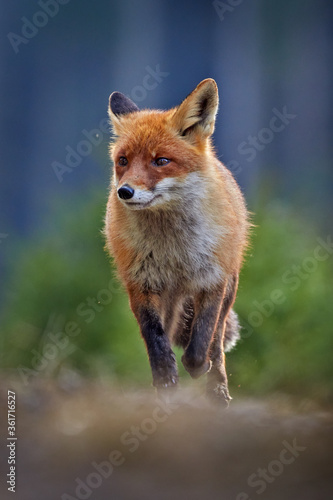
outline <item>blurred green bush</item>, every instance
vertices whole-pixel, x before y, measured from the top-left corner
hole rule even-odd
[[[21,250],[12,262],[11,278],[6,285],[7,299],[1,318],[1,369],[20,376],[26,384],[37,377],[57,376],[65,367],[91,377],[107,376],[117,383],[150,384],[151,376],[144,345],[129,307],[127,297],[116,279],[105,252],[102,231],[106,199],[106,195],[95,191],[84,200],[74,200],[65,206],[59,202],[53,208],[54,215],[48,233],[29,242],[21,242]],[[333,365],[331,361],[333,312],[330,290],[333,279],[333,257],[325,235],[318,241],[318,234],[285,205],[275,202],[262,204],[256,210],[251,246],[242,273],[235,308],[239,315],[243,329],[242,339],[234,350],[227,355],[227,365],[232,395],[266,395],[279,391],[325,401],[333,396]],[[183,380],[189,377],[181,368]]]

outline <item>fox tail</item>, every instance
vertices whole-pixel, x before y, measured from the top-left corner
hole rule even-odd
[[[226,352],[231,350],[235,346],[237,342],[240,338],[240,326],[237,314],[235,312],[232,308],[228,315],[226,322],[226,327],[224,337],[224,351]]]

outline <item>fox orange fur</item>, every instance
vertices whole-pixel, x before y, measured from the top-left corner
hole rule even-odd
[[[139,324],[142,336],[145,341],[152,370],[153,384],[160,389],[176,386],[178,379],[176,360],[171,348],[172,343],[183,347],[182,364],[194,379],[208,371],[207,394],[226,403],[230,400],[223,353],[233,347],[239,337],[238,317],[232,308],[237,290],[239,274],[247,242],[249,223],[244,198],[230,171],[217,158],[211,142],[218,105],[218,89],[214,80],[206,79],[177,107],[166,111],[156,110],[140,110],[129,98],[118,92],[111,94],[109,112],[116,138],[110,147],[114,167],[112,185],[107,207],[105,231],[108,249],[114,258],[119,275],[127,290],[132,310]]]

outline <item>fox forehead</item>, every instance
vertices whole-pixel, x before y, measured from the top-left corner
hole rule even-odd
[[[120,130],[118,135],[115,139],[113,147],[113,152],[119,154],[120,151],[129,155],[133,155],[145,153],[155,157],[163,149],[165,153],[174,147],[177,140],[176,134],[168,124],[168,117],[171,112],[155,111],[142,111],[123,118]]]
[[[158,181],[166,177],[182,177],[190,172],[199,171],[203,171],[205,167],[202,154],[176,134],[169,125],[167,119],[159,120],[161,113],[155,115],[152,113],[147,116],[140,117],[136,117],[136,120],[127,120],[130,122],[122,135],[119,135],[113,147],[113,158],[118,180],[123,176],[123,169],[117,166],[118,160],[120,156],[125,156],[129,162],[129,168],[132,164],[132,175],[137,175],[141,172],[144,178],[143,182],[149,184],[155,185]],[[172,161],[170,164],[160,168],[152,166],[151,161],[159,157],[165,157]]]

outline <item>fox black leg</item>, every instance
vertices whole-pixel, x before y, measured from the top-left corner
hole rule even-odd
[[[191,336],[194,317],[194,305],[192,299],[187,299],[183,305],[183,310],[182,314],[180,318],[178,331],[177,331],[173,341],[176,345],[184,349],[185,349],[189,342]]]
[[[185,368],[193,378],[197,378],[203,374],[210,370],[212,364],[208,355],[218,317],[223,294],[220,289],[219,292],[202,292],[195,302],[195,315],[192,328],[192,332],[190,340],[182,357],[182,361]],[[216,297],[215,301],[212,297]]]
[[[146,344],[147,350],[152,371],[153,381],[153,385],[158,389],[164,389],[176,386],[178,381],[177,365],[175,356],[171,349],[169,340],[162,327],[159,317],[153,309],[142,305],[135,313],[140,327],[142,336]]]

